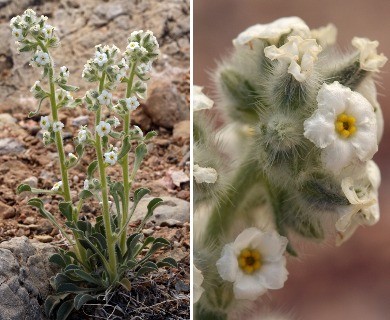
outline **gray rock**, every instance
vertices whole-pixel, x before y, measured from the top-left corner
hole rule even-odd
[[[6,219],[13,218],[16,214],[15,209],[12,207],[2,202],[0,202],[0,216],[2,219]]]
[[[125,13],[125,9],[122,3],[118,2],[114,3],[110,2],[108,3],[103,3],[96,6],[94,11],[93,12],[94,14],[91,19],[91,24],[98,27],[108,23],[108,22],[121,15]]]
[[[155,210],[151,221],[155,221],[157,225],[176,226],[182,226],[185,222],[189,222],[190,218],[190,203],[186,201],[172,197],[167,196],[162,198],[164,202],[159,206]],[[147,212],[147,206],[152,197],[146,197],[141,200],[136,209],[133,216],[133,221],[142,220]]]
[[[88,123],[89,117],[87,116],[81,116],[74,118],[72,121],[72,126],[79,127],[83,125],[87,125]]]
[[[46,244],[30,242],[25,236],[19,238],[15,238],[0,244],[0,319],[9,320],[34,320],[45,319],[39,302],[46,298],[50,289],[49,278],[55,274],[57,270],[52,264],[48,262],[48,257],[55,252],[54,247]]]
[[[25,150],[25,146],[18,140],[14,138],[4,138],[0,139],[0,155],[10,154],[14,154],[23,152]]]
[[[190,138],[190,121],[188,120],[183,120],[185,121],[181,121],[175,124],[173,128],[173,137],[176,139],[189,140]]]

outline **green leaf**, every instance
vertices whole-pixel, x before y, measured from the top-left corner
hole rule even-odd
[[[84,146],[82,144],[78,144],[76,147],[76,149],[75,149],[79,159],[82,157],[84,150]]]
[[[45,97],[41,99],[36,110],[29,113],[28,116],[30,118],[38,114],[40,110],[42,103],[48,96],[45,96]]]
[[[131,148],[130,140],[129,136],[126,136],[123,140],[122,148],[119,154],[118,155],[118,160],[119,160],[125,156],[126,155],[127,155]]]
[[[88,302],[96,299],[95,297],[88,294],[78,294],[74,299],[74,301],[75,309],[78,310],[86,303]]]
[[[146,188],[138,188],[134,193],[134,206],[136,206],[142,198],[146,195],[150,193],[150,190]]]
[[[145,135],[144,140],[147,141],[154,137],[158,135],[156,131],[150,131]]]
[[[90,282],[88,283],[94,284],[100,287],[102,284],[100,280],[93,277],[91,275],[80,269],[76,270],[74,272],[77,276],[85,281]]]
[[[64,293],[66,294],[58,295],[49,295],[46,299],[44,304],[44,308],[46,316],[51,317],[52,314],[56,306],[65,298],[70,294],[68,293]]]
[[[32,190],[30,185],[26,184],[22,184],[18,186],[16,191],[17,193],[18,194],[19,194],[26,191],[29,192],[33,191]]]
[[[68,221],[72,221],[73,217],[72,218],[73,211],[73,207],[71,202],[60,202],[59,205],[59,209],[60,211],[63,215]]]
[[[173,267],[177,268],[178,267],[177,262],[175,259],[168,257],[162,260],[158,262],[157,261],[157,266],[160,267]]]
[[[61,229],[61,228],[52,214],[45,209],[42,200],[37,198],[32,198],[26,203],[28,204],[37,208],[38,208],[41,215],[49,220],[59,229]]]
[[[129,279],[127,278],[122,278],[120,282],[119,280],[119,283],[122,287],[128,291],[130,291],[132,286],[131,287],[131,283]]]
[[[122,134],[118,132],[111,131],[109,134],[109,136],[110,136],[115,139],[120,139],[122,136]]]
[[[49,258],[49,262],[54,263],[58,265],[63,268],[65,268],[67,264],[63,257],[60,254],[56,253]]]
[[[155,271],[158,271],[158,266],[154,263],[150,261],[148,261],[138,270],[137,275],[138,277],[147,273]]]
[[[85,189],[83,190],[79,193],[79,198],[84,199],[85,199],[89,198],[93,196],[93,193],[90,191]]]
[[[103,148],[107,148],[108,142],[108,136],[104,136],[101,138],[102,142]]]
[[[64,292],[73,293],[80,293],[92,291],[88,288],[83,288],[78,286],[73,283],[61,283],[57,288],[56,292],[59,293],[66,293]]]
[[[142,143],[138,145],[135,151],[135,159],[134,163],[131,177],[134,178],[136,173],[138,170],[144,158],[147,153],[147,148],[145,144],[143,143]]]
[[[139,242],[143,236],[143,234],[141,233],[137,233],[132,235],[127,239],[127,250],[126,255],[128,259],[136,256],[137,253],[135,249],[136,249],[136,246]]]
[[[98,162],[99,161],[95,160],[94,161],[90,163],[87,170],[88,178],[89,180],[92,177],[98,166]]]
[[[153,214],[153,211],[164,201],[160,198],[153,198],[149,203],[147,207],[147,213],[143,221],[143,222],[148,220]]]
[[[60,87],[66,91],[75,91],[79,90],[79,87],[65,84],[59,83],[57,83],[59,87]]]
[[[67,318],[73,310],[74,308],[74,302],[73,298],[62,303],[57,312],[56,320],[66,320]]]

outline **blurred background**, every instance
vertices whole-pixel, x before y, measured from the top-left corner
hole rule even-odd
[[[376,225],[368,228],[359,228],[353,237],[341,247],[335,247],[332,241],[320,245],[304,242],[298,250],[301,256],[297,259],[290,258],[288,264],[290,276],[282,290],[270,292],[264,302],[265,308],[282,312],[298,320],[343,320],[347,319],[362,320],[385,320],[390,318],[390,199],[388,195],[390,191],[390,94],[390,61],[382,70],[378,92],[385,119],[385,132],[379,150],[373,159],[379,164],[382,174],[382,185],[380,191],[381,221]],[[299,16],[312,28],[324,26],[331,22],[338,28],[338,43],[341,49],[349,49],[351,39],[355,36],[365,37],[381,42],[378,50],[390,58],[390,0],[356,1],[321,1],[297,0],[291,1],[275,0],[271,1],[259,0],[194,0],[194,21],[193,25],[194,45],[194,83],[205,87],[205,92],[212,96],[213,86],[209,74],[216,66],[216,62],[228,54],[232,48],[231,40],[248,27],[257,23],[268,23],[283,16]]]

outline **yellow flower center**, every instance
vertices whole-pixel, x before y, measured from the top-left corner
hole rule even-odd
[[[238,263],[240,267],[245,273],[250,274],[251,274],[261,268],[262,264],[262,260],[260,252],[258,251],[259,250],[246,248],[242,250],[238,258]]]
[[[350,116],[344,113],[341,113],[337,118],[335,124],[336,131],[343,137],[345,138],[349,138],[351,136],[355,133],[357,129],[355,125],[356,119],[352,116]]]

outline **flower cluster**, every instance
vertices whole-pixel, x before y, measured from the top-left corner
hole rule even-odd
[[[301,18],[292,17],[279,19],[269,24],[257,24],[240,33],[233,43],[235,49],[230,59],[221,63],[214,77],[226,126],[212,123],[208,111],[214,102],[204,95],[200,87],[193,87],[194,111],[194,164],[193,168],[195,216],[194,258],[195,282],[195,318],[235,318],[237,309],[255,309],[259,297],[269,289],[281,289],[287,279],[285,251],[293,256],[298,254],[289,236],[290,230],[308,239],[323,240],[328,232],[336,236],[337,246],[350,238],[359,225],[373,225],[379,221],[378,190],[380,183],[380,171],[372,159],[377,150],[383,131],[383,117],[376,95],[375,76],[388,59],[377,51],[379,42],[355,37],[352,41],[353,52],[345,55],[334,49],[338,29],[332,24],[311,30]],[[334,224],[334,230],[329,229],[329,220]]]

